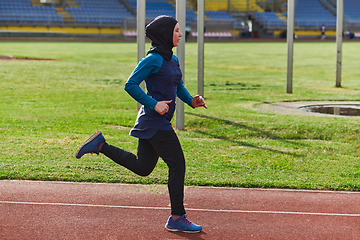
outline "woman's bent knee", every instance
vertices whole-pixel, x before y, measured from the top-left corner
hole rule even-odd
[[[144,177],[149,176],[152,172],[152,168],[151,171],[147,170],[139,170],[137,173],[138,175]]]

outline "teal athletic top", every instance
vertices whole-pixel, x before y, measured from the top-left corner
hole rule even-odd
[[[182,79],[182,75],[179,64],[178,59],[175,55],[168,61],[156,52],[151,52],[139,62],[127,81],[124,88],[132,98],[143,105],[140,109],[134,127],[130,130],[130,135],[142,139],[148,139],[154,136],[157,130],[174,131],[170,122],[173,116],[175,109],[175,100],[177,96],[191,107],[193,98],[184,86]],[[169,111],[163,115],[158,114],[154,109],[158,101],[167,101],[171,100],[173,101],[169,104]],[[139,85],[143,80],[145,80],[147,90],[147,94],[141,89]]]

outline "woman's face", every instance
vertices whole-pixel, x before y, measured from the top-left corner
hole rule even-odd
[[[179,26],[179,24],[177,23],[174,28],[173,37],[173,46],[176,47],[178,46],[180,39],[183,35],[182,34],[180,31]]]

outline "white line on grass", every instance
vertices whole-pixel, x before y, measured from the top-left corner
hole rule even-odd
[[[277,214],[300,215],[307,215],[326,216],[330,216],[353,217],[360,217],[360,214],[333,213],[323,213],[301,212],[296,212],[274,211],[261,211],[243,210],[239,210],[233,209],[235,210],[217,209],[203,209],[187,208],[187,210],[192,211],[210,212],[229,213],[244,213],[267,214]],[[31,205],[38,205],[61,206],[65,206],[88,207],[111,208],[135,209],[158,210],[169,210],[171,207],[155,207],[133,206],[127,206],[107,205],[85,204],[60,203],[52,203],[30,202],[26,202],[4,201],[0,201],[0,203],[7,204]]]

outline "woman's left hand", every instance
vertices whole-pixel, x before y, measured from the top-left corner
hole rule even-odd
[[[192,106],[195,108],[200,107],[205,107],[207,110],[207,107],[204,100],[202,96],[198,95],[197,95],[193,98],[192,102]]]

